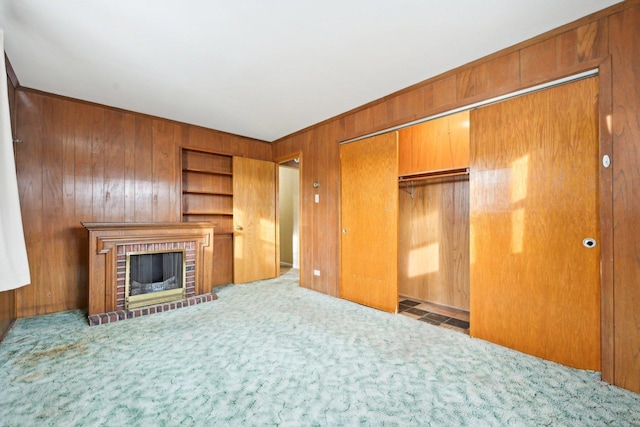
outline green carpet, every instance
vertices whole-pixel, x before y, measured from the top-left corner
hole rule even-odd
[[[89,327],[82,310],[18,320],[0,346],[0,426],[114,426],[119,425],[140,426],[294,426],[413,425],[454,426],[563,426],[640,425],[640,396],[601,382],[597,373],[571,369],[403,316],[384,313],[298,287],[296,275],[286,275],[278,279],[217,289],[218,301],[102,326]]]

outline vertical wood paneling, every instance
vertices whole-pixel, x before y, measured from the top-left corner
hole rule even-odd
[[[135,222],[153,222],[153,160],[154,156],[153,147],[153,120],[145,117],[135,117],[135,165],[134,176],[135,181],[134,192],[135,196],[134,207],[135,212],[134,217]]]
[[[640,392],[640,318],[637,311],[640,306],[640,247],[637,242],[640,231],[640,98],[638,79],[638,71],[640,67],[640,30],[640,7],[636,7],[610,17],[610,31],[613,79],[613,149],[614,199],[613,203],[614,217],[614,286],[615,330],[614,383],[636,392]]]
[[[602,349],[601,368],[602,380],[609,382],[614,382],[615,318],[614,303],[614,263],[613,212],[613,177],[612,168],[601,168],[599,178],[601,265],[601,345]],[[611,60],[606,60],[600,65],[599,83],[599,105],[600,115],[599,119],[600,137],[599,157],[602,158],[606,155],[613,159],[612,108],[613,101],[612,86]]]
[[[65,281],[63,287],[67,289],[77,289],[76,299],[65,301],[65,309],[86,306],[86,294],[81,291],[89,291],[82,285],[87,283],[88,276],[87,255],[87,247],[86,235],[80,224],[76,219],[76,187],[75,128],[76,113],[73,107],[73,103],[68,101],[60,101],[56,103],[56,108],[64,111],[64,120],[59,126],[59,131],[62,135],[63,167],[62,197],[63,215],[57,225],[58,233],[65,237],[64,263],[56,268],[64,272]],[[34,282],[35,287],[41,282]],[[42,267],[36,266],[37,271]],[[30,270],[34,272],[34,265]]]
[[[43,284],[46,277],[46,271],[42,268],[43,248],[43,226],[45,215],[42,202],[43,182],[43,159],[42,155],[43,147],[40,143],[42,138],[41,125],[42,98],[18,90],[17,95],[17,129],[16,136],[24,142],[15,145],[16,153],[16,167],[24,231],[31,276],[31,284],[16,290],[16,304],[18,317],[38,315],[38,284]]]
[[[119,222],[125,222],[125,186],[127,181],[125,178],[125,152],[124,150],[126,138],[125,133],[125,115],[119,112],[113,111],[105,111],[105,152],[104,156],[105,162],[104,178],[105,204],[105,210],[108,214],[110,221]]]
[[[399,195],[399,214],[398,227],[399,231],[398,260],[398,290],[400,295],[469,311],[469,186],[468,177],[450,177],[401,184]]]
[[[355,123],[345,118],[345,120],[337,120],[273,145],[273,155],[276,159],[298,153],[302,154],[302,161],[300,185],[301,189],[300,207],[301,211],[300,228],[301,250],[300,256],[301,268],[301,286],[334,296],[338,296],[338,287],[339,273],[336,267],[339,261],[338,248],[339,228],[337,212],[339,211],[339,199],[335,196],[339,191],[339,140],[343,138],[347,122]],[[320,203],[314,203],[314,194],[320,194]],[[383,113],[379,108],[375,114],[378,121]],[[321,274],[319,277],[312,274],[314,269],[320,270]],[[318,188],[312,187],[316,180],[319,184]]]
[[[104,221],[109,222],[178,221],[180,213],[178,147],[188,142],[191,126],[181,124],[26,90],[17,90],[16,95],[19,115],[16,135],[25,142],[16,145],[16,160],[19,189],[32,280],[32,284],[15,291],[17,317],[24,317],[84,307],[88,305],[88,235],[79,222]],[[267,143],[214,131],[207,131],[200,143],[204,149],[226,140],[230,152],[271,159],[271,146]]]
[[[15,291],[13,290],[8,291],[0,292],[0,343],[4,337],[9,330],[12,324],[16,317],[15,310]]]
[[[214,251],[213,274],[213,285],[221,285],[228,284],[233,282],[233,249],[232,234],[219,235],[215,236],[215,230],[214,232]]]
[[[179,221],[180,216],[176,209],[178,199],[176,182],[179,182],[179,171],[177,163],[175,160],[175,152],[176,142],[180,142],[181,129],[178,125],[160,120],[154,120],[153,125],[153,203],[153,222],[166,222]]]
[[[104,136],[105,132],[104,123],[104,110],[99,108],[91,107],[92,117],[92,121],[90,124],[91,129],[92,167],[91,171],[93,195],[93,205],[92,209],[93,213],[93,220],[101,222],[105,219],[105,188],[104,184],[105,166],[105,159]]]
[[[42,138],[44,142],[42,153],[48,167],[43,170],[43,208],[46,212],[46,218],[63,218],[64,208],[63,186],[64,174],[64,145],[62,129],[65,123],[65,107],[60,108],[50,99],[43,99],[43,117]],[[63,269],[56,268],[60,263],[64,265],[67,235],[58,232],[55,221],[47,220],[43,222],[42,239],[51,252],[42,258],[43,267],[47,274],[45,285],[45,292],[39,294],[38,309],[46,311],[58,311],[64,306],[64,302],[67,297],[73,298],[73,295],[67,295],[66,288],[60,285],[66,280]],[[72,289],[68,293],[73,294]]]

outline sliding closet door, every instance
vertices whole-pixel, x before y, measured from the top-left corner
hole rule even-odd
[[[582,369],[600,370],[600,315],[598,199],[598,147],[597,76],[498,103],[471,112],[471,161],[470,194],[471,246],[470,295],[471,335],[546,359]],[[588,238],[596,239],[596,246],[589,247]]]
[[[380,135],[340,146],[341,186],[341,260],[340,297],[365,305],[389,312],[395,312],[397,308],[398,294],[397,278],[398,214],[398,169],[397,132]]]

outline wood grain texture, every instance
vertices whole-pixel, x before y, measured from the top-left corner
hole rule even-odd
[[[398,237],[397,132],[391,132],[340,146],[341,196],[341,223],[342,235],[340,249],[341,254],[340,277],[340,297],[385,311],[392,312],[397,311],[398,295],[397,275]]]
[[[399,160],[398,171],[400,176],[435,171],[441,171],[469,167],[469,111],[464,111],[459,113],[404,128],[399,131]]]
[[[15,291],[13,290],[8,291],[0,292],[0,343],[4,337],[11,327],[16,318],[15,307]]]
[[[17,317],[27,317],[46,312],[46,307],[40,310],[41,300],[48,294],[45,281],[46,273],[43,263],[44,244],[43,231],[45,214],[43,203],[43,143],[31,144],[31,141],[42,141],[42,126],[41,122],[42,106],[42,97],[31,97],[19,90],[16,94],[17,110],[17,130],[16,135],[24,142],[14,146],[16,158],[16,169],[24,232],[31,277],[31,284],[16,290],[16,303]],[[40,294],[37,284],[43,287]]]
[[[471,166],[470,187],[471,255],[470,281],[471,285],[471,335],[546,359],[582,369],[600,370],[600,255],[598,246],[590,249],[583,247],[582,240],[588,236],[599,241],[598,200],[598,80],[594,77],[483,107],[471,112]]]
[[[276,277],[277,272],[276,235],[276,163],[261,160],[233,157],[233,209],[234,239],[233,243],[234,259],[233,271],[234,277],[234,283],[238,284]]]
[[[117,266],[118,246],[142,243],[155,243],[194,242],[195,248],[195,294],[198,295],[212,291],[213,260],[214,246],[213,240],[214,230],[211,223],[183,223],[177,222],[161,223],[157,222],[151,223],[83,222],[88,250],[87,254],[89,267],[88,288],[89,297],[88,314],[91,315],[114,311],[117,307],[116,289],[117,285]]]
[[[523,88],[535,83],[521,80],[521,50],[556,38],[557,64],[538,73],[539,81],[547,81],[593,67],[610,54],[613,60],[613,88],[617,105],[612,120],[617,130],[613,136],[616,203],[614,207],[616,287],[622,286],[621,295],[632,297],[615,305],[618,330],[616,384],[639,391],[640,363],[633,349],[638,347],[638,337],[632,307],[637,307],[637,291],[631,288],[640,276],[634,241],[638,194],[635,176],[640,160],[636,160],[638,99],[634,71],[638,69],[637,13],[638,0],[625,2],[476,61],[295,133],[272,144],[187,125],[182,128],[182,140],[198,147],[268,160],[275,156],[301,151],[305,157],[307,167],[301,180],[301,227],[303,244],[301,258],[303,267],[300,285],[333,295],[338,293],[339,191],[338,142],[403,123],[408,119],[397,117],[396,110],[417,119]],[[39,218],[43,218],[43,205],[33,195],[38,192],[40,177],[35,176],[42,168],[41,146],[17,147],[19,183],[24,213],[29,256],[34,284],[16,292],[19,316],[34,314],[39,311],[36,296],[43,281],[43,270],[39,260],[42,246]],[[118,202],[111,191],[111,205],[105,204],[106,217],[118,221],[123,214],[126,221],[134,221],[135,156],[131,121],[139,115],[123,111],[105,109],[123,116],[119,128],[125,143],[117,142],[113,155],[121,157],[124,166],[123,199]],[[64,195],[63,212],[69,223],[57,229],[75,243],[82,240],[78,234],[74,200],[75,164],[73,160],[75,140],[72,124],[76,116],[67,113],[69,122],[64,127]],[[21,119],[34,119],[20,126],[20,139],[33,141],[28,135],[39,135],[41,116],[37,98],[18,100]],[[65,269],[69,289],[83,288],[87,275],[86,267],[72,254],[60,268]],[[403,105],[403,92],[423,91],[424,107]],[[313,181],[320,182],[321,204],[313,205]],[[60,101],[75,105],[82,102],[57,97]],[[313,268],[320,268],[323,276],[313,277]],[[110,150],[105,138],[105,161]],[[75,308],[73,302],[67,302],[64,309]],[[110,182],[105,175],[104,186],[106,191]],[[72,253],[85,253],[80,247]],[[358,113],[358,127],[354,118]],[[41,97],[48,94],[34,93]],[[105,174],[109,172],[106,162]]]
[[[402,93],[423,90],[424,107],[415,110],[415,118],[426,117],[458,107],[518,90],[537,82],[521,80],[521,52],[533,46],[547,44],[549,39],[555,39],[556,63],[544,70],[537,71],[536,77],[540,83],[596,67],[609,55],[613,57],[612,84],[618,106],[612,120],[619,132],[613,136],[614,156],[616,203],[612,220],[616,227],[614,251],[616,255],[615,267],[616,285],[630,287],[639,281],[640,271],[636,261],[633,226],[636,222],[638,193],[634,171],[640,170],[640,161],[635,154],[638,128],[636,117],[639,106],[633,70],[638,70],[638,36],[636,18],[640,4],[635,0],[620,3],[600,12],[460,67],[317,124],[276,141],[273,145],[274,155],[282,155],[299,150],[303,151],[309,167],[301,182],[303,195],[302,216],[304,239],[301,262],[308,268],[300,280],[303,286],[334,295],[330,290],[337,288],[324,276],[315,278],[310,274],[313,265],[332,272],[339,267],[339,256],[323,258],[317,250],[333,245],[339,239],[336,210],[314,217],[307,212],[312,211],[312,183],[317,180],[324,184],[327,178],[338,174],[337,160],[329,164],[315,160],[316,153],[328,149],[334,159],[339,142],[408,122],[395,116]],[[640,391],[640,361],[633,349],[638,347],[639,339],[631,307],[637,306],[637,291],[626,289],[632,299],[622,305],[621,315],[614,313],[620,328],[617,337],[623,351],[616,356],[621,362],[616,371],[617,385]],[[339,200],[339,187],[334,187],[322,200],[332,204]],[[433,99],[449,101],[437,106]],[[451,101],[452,91],[456,91],[455,101]],[[444,94],[433,94],[443,90]],[[611,377],[604,379],[614,382]],[[454,75],[453,86],[450,79]]]
[[[297,153],[301,155],[304,164],[301,169],[300,184],[300,240],[301,244],[300,259],[300,286],[338,297],[339,259],[339,187],[339,141],[344,133],[345,122],[337,121],[325,126],[320,126],[307,133],[301,134],[282,143],[274,144],[274,159],[287,157]],[[313,276],[313,269],[321,270],[321,276]],[[314,203],[314,194],[319,194],[320,202]],[[313,183],[318,181],[319,187],[315,188]]]
[[[401,184],[399,192],[398,288],[400,295],[469,311],[469,186],[468,177],[438,178]]]
[[[638,71],[640,67],[640,31],[640,7],[635,7],[610,18],[610,29],[613,81],[613,175],[614,197],[613,203],[614,219],[614,289],[615,327],[614,384],[640,393],[640,317],[637,312],[640,305],[640,247],[637,242],[640,230],[640,96],[638,81]]]
[[[602,380],[610,383],[614,383],[615,343],[614,269],[613,194],[613,168],[607,168],[601,167],[599,178],[600,224],[601,280],[601,376]],[[600,139],[599,156],[601,160],[606,155],[613,159],[612,105],[613,101],[611,63],[610,58],[600,65],[599,79],[599,117]]]
[[[213,273],[213,277],[212,281],[213,286],[224,285],[233,283],[233,238],[232,234],[227,234],[223,235],[216,235],[214,239],[214,250]]]
[[[16,93],[16,136],[25,142],[16,146],[16,162],[20,197],[32,280],[32,284],[15,291],[17,318],[86,307],[88,303],[88,242],[81,221],[134,222],[138,221],[171,222],[180,220],[180,171],[179,146],[186,145],[208,149],[223,147],[230,154],[241,153],[263,159],[271,159],[271,147],[268,143],[183,124],[24,89],[17,89]]]

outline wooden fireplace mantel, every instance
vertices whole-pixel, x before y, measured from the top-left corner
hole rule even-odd
[[[89,231],[89,290],[88,315],[110,312],[116,310],[117,264],[118,246],[154,243],[160,244],[180,242],[193,242],[195,246],[195,294],[199,295],[211,291],[213,275],[213,247],[214,225],[209,222],[159,223],[104,223],[82,222],[82,225]]]

